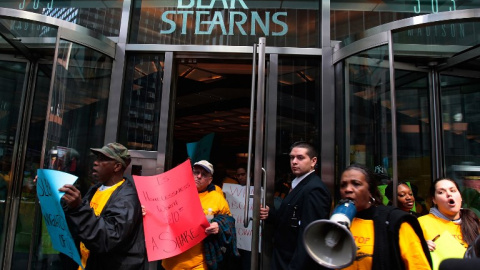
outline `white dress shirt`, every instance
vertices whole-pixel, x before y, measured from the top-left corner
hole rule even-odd
[[[293,180],[292,181],[291,190],[292,190],[306,177],[310,174],[314,172],[316,170],[313,170],[299,177],[297,177]]]

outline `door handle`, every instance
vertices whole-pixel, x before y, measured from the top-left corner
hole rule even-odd
[[[263,167],[262,169],[263,173],[263,178],[261,190],[262,190],[261,195],[261,206],[264,207],[266,206],[266,191],[267,175],[266,171]]]
[[[247,174],[246,193],[245,198],[244,221],[244,228],[248,227],[251,218],[249,216],[250,194],[251,178],[251,159],[252,155],[253,135],[254,112],[255,102],[255,96],[256,90],[255,92],[256,74],[256,63],[257,45],[256,42],[253,46],[252,74],[251,95],[250,115],[249,132],[248,156],[247,161],[248,159],[247,170]]]

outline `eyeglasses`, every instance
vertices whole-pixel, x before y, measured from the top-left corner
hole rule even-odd
[[[210,177],[210,174],[206,172],[203,172],[198,170],[194,170],[192,171],[194,176],[201,174],[199,175],[203,178],[206,178]]]

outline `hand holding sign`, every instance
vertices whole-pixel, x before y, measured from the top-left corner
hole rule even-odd
[[[245,196],[253,195],[254,188],[250,186],[250,193],[245,192],[247,187],[235,184],[225,183],[223,186],[223,190],[226,195],[227,200],[232,214],[236,221],[236,232],[237,248],[244,250],[251,251],[252,233],[252,223],[249,223],[248,227],[245,228],[243,224],[244,222]],[[253,198],[249,198],[250,202],[249,216],[252,217],[253,215]],[[268,211],[265,217],[268,216]]]
[[[62,207],[60,204],[60,200],[64,193],[58,191],[65,183],[72,184],[76,181],[77,177],[73,175],[59,171],[43,169],[39,169],[37,172],[37,195],[39,199],[43,217],[52,241],[53,247],[60,252],[65,254],[74,260],[77,264],[81,265],[80,255],[69,230]]]
[[[151,176],[134,176],[135,183],[140,202],[143,206],[146,213],[144,217],[145,238],[148,260],[152,261],[164,259],[177,255],[199,243],[206,237],[205,229],[210,226],[205,217],[198,195],[192,172],[190,160],[187,161],[176,167],[162,174]]]
[[[70,209],[74,209],[78,207],[82,202],[81,193],[74,185],[68,184],[66,184],[58,190],[61,192],[64,192],[63,198],[64,200],[67,204]]]

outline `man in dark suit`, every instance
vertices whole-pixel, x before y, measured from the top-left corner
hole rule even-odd
[[[317,162],[317,154],[315,149],[310,143],[304,142],[297,142],[292,145],[290,149],[290,164],[292,172],[296,177],[292,182],[292,189],[283,200],[278,210],[272,208],[271,212],[268,206],[260,209],[260,218],[273,222],[275,228],[271,269],[322,269],[318,264],[314,262],[306,252],[303,241],[303,233],[306,226],[313,221],[320,219],[328,219],[331,207],[332,200],[331,195],[325,184],[321,180],[318,175],[314,174],[314,169]]]

